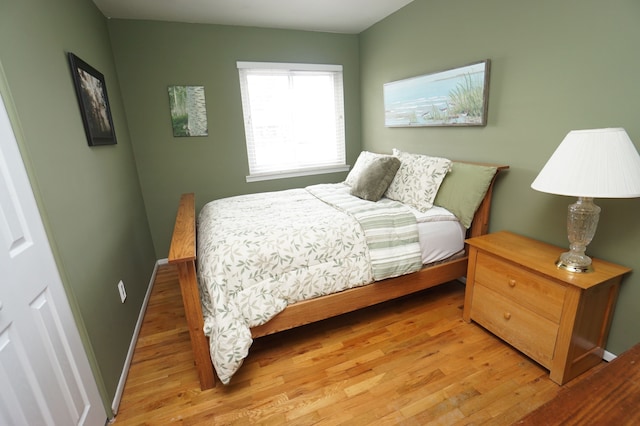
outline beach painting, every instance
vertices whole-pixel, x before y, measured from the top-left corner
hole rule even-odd
[[[488,59],[479,62],[449,70],[428,74],[384,84],[385,127],[463,126],[485,126],[487,122],[487,115],[490,63]]]

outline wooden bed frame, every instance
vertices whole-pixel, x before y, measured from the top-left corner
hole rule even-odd
[[[467,255],[453,260],[426,267],[417,272],[328,295],[292,304],[265,324],[251,329],[252,337],[256,338],[321,320],[397,298],[450,281],[466,275],[468,259]],[[177,268],[185,312],[197,371],[202,391],[215,386],[215,374],[210,356],[208,339],[202,330],[204,325],[196,273],[196,222],[195,197],[192,192],[181,196],[172,237],[168,259],[170,264],[175,264]],[[467,233],[467,238],[486,234],[488,230],[493,187],[496,177],[509,166],[490,165],[498,168],[486,194],[474,216],[473,222]]]

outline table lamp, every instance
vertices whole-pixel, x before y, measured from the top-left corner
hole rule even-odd
[[[567,228],[570,251],[561,254],[556,264],[559,268],[578,273],[593,271],[591,258],[584,253],[595,234],[601,208],[592,202],[594,198],[629,198],[640,197],[640,157],[633,143],[623,128],[605,128],[603,129],[575,130],[568,133],[531,185],[534,190],[553,194],[578,197],[578,201],[568,207]]]

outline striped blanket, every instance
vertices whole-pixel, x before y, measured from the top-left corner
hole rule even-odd
[[[376,281],[394,277],[417,271],[422,265],[416,220],[415,215],[399,202],[387,199],[383,199],[375,203],[352,196],[345,190],[340,190],[343,185],[321,184],[305,188],[314,196],[340,210],[352,216],[359,222],[363,229],[370,255],[373,276]]]

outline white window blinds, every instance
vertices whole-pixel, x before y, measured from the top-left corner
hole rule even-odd
[[[275,63],[238,62],[250,176],[246,180],[253,180],[345,170],[345,143],[342,65],[322,65]]]

